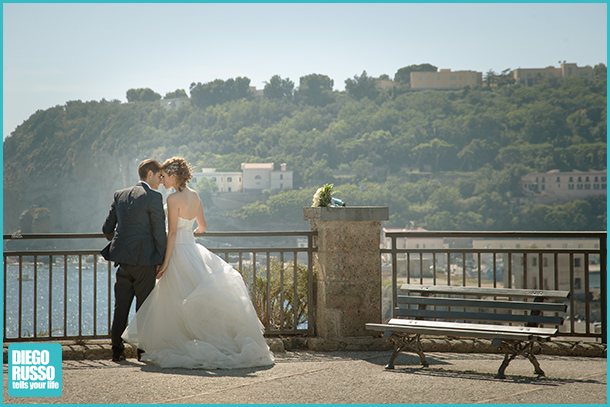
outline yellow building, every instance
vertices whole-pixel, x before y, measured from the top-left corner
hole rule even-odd
[[[207,178],[216,183],[219,192],[241,192],[243,188],[242,176],[242,172],[216,172],[216,168],[202,168],[200,172],[193,172],[193,177],[190,182],[190,186],[194,187],[201,178]]]
[[[410,79],[411,89],[461,89],[467,86],[472,87],[482,87],[482,73],[474,71],[457,71],[453,72],[449,69],[442,69],[438,72],[410,72]]]
[[[545,68],[520,68],[513,70],[513,75],[515,80],[515,84],[527,85],[530,86],[535,84],[537,80],[552,78],[582,77],[590,79],[594,78],[593,68],[590,66],[578,67],[576,63],[564,63],[561,64],[560,68],[556,68],[552,66]]]

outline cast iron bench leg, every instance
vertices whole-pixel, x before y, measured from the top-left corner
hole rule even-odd
[[[505,373],[505,371],[509,364],[517,355],[518,354],[513,354],[509,356],[507,352],[504,357],[504,359],[496,375],[495,374],[495,378],[500,379],[504,379],[506,378]]]
[[[420,361],[423,367],[428,367],[429,365],[421,348],[420,335],[418,334],[413,337],[408,336],[406,337],[401,337],[395,334],[392,334],[389,339],[394,343],[396,347],[388,363],[385,367],[385,369],[394,369],[395,367],[394,362],[400,352],[406,348],[418,354],[420,358]]]
[[[422,347],[421,348],[420,336],[421,335],[417,334],[414,340],[415,342],[415,346],[411,348],[419,355],[420,359],[420,361],[423,367],[428,367],[429,365],[424,355]]]
[[[534,367],[535,371],[535,374],[539,376],[545,376],[545,372],[541,369],[540,365],[535,356],[533,352],[533,342],[529,344],[528,348],[529,348],[527,352],[525,353],[525,357],[531,362]]]
[[[532,364],[534,366],[535,372],[538,376],[545,376],[545,374],[534,355],[533,350],[534,342],[529,342],[521,346],[521,343],[507,343],[508,341],[502,343],[501,349],[505,352],[504,360],[495,377],[501,379],[505,379],[505,371],[511,361],[519,355],[522,355],[528,359]]]
[[[388,363],[384,368],[390,370],[395,368],[394,362],[400,352],[404,347],[404,344],[403,346],[399,345],[397,345]]]

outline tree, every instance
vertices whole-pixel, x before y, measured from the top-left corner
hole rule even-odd
[[[237,77],[234,82],[235,95],[234,99],[248,98],[250,91],[250,84],[251,80],[246,77]]]
[[[412,149],[413,153],[417,154],[418,158],[416,164],[418,165],[426,161],[431,163],[430,159],[434,159],[434,170],[437,171],[439,170],[439,165],[440,157],[447,154],[450,151],[455,148],[455,146],[437,138],[435,138],[427,143],[421,143]]]
[[[317,159],[319,160],[314,160],[312,164],[306,168],[303,172],[303,178],[307,185],[310,186],[318,184],[323,184],[332,183],[333,176],[332,171],[328,166],[327,160],[322,159]]]
[[[505,69],[499,74],[496,73],[491,69],[486,73],[483,79],[487,84],[487,88],[495,84],[497,87],[513,85],[515,82],[514,76],[510,68]]]
[[[410,85],[410,72],[437,72],[438,68],[437,67],[427,63],[417,65],[410,65],[406,67],[400,68],[396,73],[394,77],[394,81],[398,82],[404,85]]]
[[[169,92],[165,95],[164,99],[183,98],[188,98],[188,96],[185,90],[183,89],[178,89],[173,92]]]
[[[202,202],[204,206],[208,207],[213,206],[212,193],[218,191],[219,188],[215,182],[207,178],[204,177],[199,180],[195,186],[195,190],[199,195]]]
[[[268,81],[270,82],[265,82],[265,86],[263,92],[265,97],[272,99],[292,98],[294,90],[294,84],[289,78],[283,79],[279,75],[275,75]]]
[[[151,89],[150,88],[146,88],[145,90],[144,88],[140,94],[140,101],[157,101],[161,99],[161,95],[155,92]]]
[[[498,87],[514,85],[515,81],[516,81],[512,72],[510,68],[509,68],[502,70],[501,74],[497,75],[497,85]]]
[[[606,80],[607,74],[607,68],[605,64],[601,63],[594,66],[594,78],[602,80]]]
[[[229,79],[226,81],[219,79],[204,84],[200,83],[192,83],[189,88],[191,96],[191,102],[195,107],[204,108],[228,102],[234,100],[245,98],[249,97],[249,91],[250,79],[246,77],[238,77],[235,79]]]
[[[487,87],[491,87],[491,84],[496,82],[495,81],[494,77],[495,79],[496,74],[491,68],[487,73],[486,71],[485,77],[482,79],[486,82],[487,86]]]
[[[128,102],[132,102],[139,101],[139,92],[135,89],[129,89],[126,93],[126,97]]]
[[[345,80],[345,88],[348,94],[358,100],[360,100],[366,97],[372,100],[376,98],[379,92],[376,88],[375,83],[375,79],[371,77],[367,76],[366,70],[365,72],[364,70],[360,76],[355,75],[353,80],[349,78]]]
[[[137,89],[129,89],[126,93],[126,95],[128,102],[145,101],[157,101],[161,99],[161,95],[155,92],[149,88],[139,88]]]
[[[334,81],[326,75],[318,74],[311,74],[300,78],[299,87],[295,94],[298,100],[302,100],[305,104],[323,107],[332,102],[333,98],[332,89],[333,89]]]

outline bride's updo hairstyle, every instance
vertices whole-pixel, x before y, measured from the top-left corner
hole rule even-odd
[[[181,192],[185,188],[187,183],[192,179],[192,169],[188,163],[184,158],[180,157],[172,157],[164,162],[162,166],[162,170],[169,175],[176,175],[176,184],[177,190]]]

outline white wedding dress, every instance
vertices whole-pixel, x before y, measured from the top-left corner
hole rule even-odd
[[[122,336],[125,341],[145,351],[141,360],[165,368],[217,369],[255,367],[274,364],[274,358],[263,336],[263,326],[258,318],[241,275],[222,259],[196,242],[192,231],[195,219],[189,220],[178,217],[176,240],[169,266],[126,329]]]

